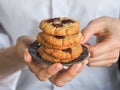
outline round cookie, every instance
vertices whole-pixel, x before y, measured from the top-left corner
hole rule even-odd
[[[48,60],[44,60],[39,54],[38,52],[38,48],[42,46],[36,41],[31,44],[30,45],[28,48],[28,51],[32,57],[33,58],[38,61],[43,63],[48,64],[50,65],[54,63],[54,62]],[[88,50],[85,46],[82,45],[83,51],[80,55],[80,56],[73,60],[68,62],[60,62],[61,64],[66,65],[71,65],[79,62],[83,60],[89,55]],[[48,56],[48,58],[49,58],[49,57]],[[58,60],[58,59],[57,58],[57,60]],[[65,59],[65,61],[66,61],[66,60]]]
[[[65,17],[61,18],[60,17],[56,18],[52,18],[46,19],[41,21],[39,28],[42,30],[44,31],[42,32],[44,32],[51,35],[58,36],[66,36],[74,34],[79,32],[80,26],[80,25],[79,21],[69,18]]]
[[[38,51],[39,55],[45,60],[55,63],[62,63],[60,62],[64,63],[72,61],[74,59],[60,59],[53,57],[50,55],[46,53],[45,53],[43,49],[42,49]]]
[[[70,48],[69,46],[74,45],[80,43],[80,42],[82,38],[82,34],[80,32],[76,34],[69,36],[55,36],[49,35],[43,32],[40,32],[37,36],[37,41],[44,45],[47,44],[47,45],[49,49],[50,46],[54,48],[55,46],[57,50],[58,48],[59,50],[59,46],[61,50],[63,47],[63,49],[67,48],[65,47]]]
[[[38,50],[38,52],[43,51],[49,55],[55,58],[62,59],[74,59],[78,57],[79,55],[80,57],[80,53],[81,54],[83,50],[82,51],[82,46],[80,44],[75,46],[74,47],[63,50],[53,49],[47,48],[43,46],[41,46]]]

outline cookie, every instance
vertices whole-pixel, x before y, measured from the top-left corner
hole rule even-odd
[[[37,36],[37,41],[39,42],[43,45],[47,46],[49,48],[62,49],[71,48],[69,47],[76,45],[74,44],[79,44],[82,38],[82,35],[79,31],[79,33],[68,36],[55,36],[49,35],[43,32],[40,32]]]
[[[81,54],[83,50],[81,45],[79,45],[81,44],[77,45],[71,48],[68,48],[64,50],[53,49],[47,48],[43,46],[42,46],[38,49],[38,53],[42,53],[40,52],[43,51],[47,54],[55,58],[62,59],[71,59],[69,60],[77,58],[79,55],[80,57],[80,53]]]
[[[72,61],[74,59],[62,59],[56,58],[46,53],[45,53],[43,49],[40,49],[42,50],[38,50],[40,51],[38,52],[41,57],[45,60],[56,63],[61,63],[62,62],[63,63]]]
[[[39,43],[36,41],[34,43],[30,44],[30,45],[28,49],[29,52],[32,57],[33,58],[35,58],[33,59],[43,63],[48,64],[50,65],[54,63],[54,62],[46,60],[45,60],[38,54],[38,50],[40,46],[41,47]],[[60,62],[61,64],[66,65],[71,65],[79,62],[83,60],[89,55],[88,50],[85,46],[82,45],[83,51],[79,57],[71,61],[67,62]]]
[[[61,18],[59,17],[57,18],[51,18],[43,20],[41,22],[39,26],[40,29],[44,31],[42,32],[44,32],[51,35],[58,36],[66,36],[78,33],[80,28],[80,24],[79,21],[69,18],[65,17]]]

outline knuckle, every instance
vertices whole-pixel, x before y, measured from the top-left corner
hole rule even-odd
[[[17,41],[19,41],[23,40],[23,37],[25,36],[21,36],[17,38]]]
[[[116,63],[118,60],[119,56],[113,55],[113,57],[111,57],[111,61],[112,63]]]
[[[68,70],[68,72],[67,72],[69,76],[69,78],[72,78],[76,76],[81,70],[80,68],[79,70],[78,70],[74,72],[72,71],[74,70]]]
[[[114,58],[113,63],[115,63],[119,60],[117,59],[115,59]]]
[[[37,76],[39,80],[43,82],[47,80],[47,77],[46,79],[45,75],[42,74],[40,70],[36,75]]]
[[[92,51],[91,57],[94,58],[96,57],[96,54],[93,52]]]
[[[92,20],[88,23],[91,24],[95,22],[95,20]]]
[[[43,82],[47,80],[46,78],[39,76],[38,79]]]
[[[56,81],[55,84],[56,86],[60,87],[64,86],[64,83],[60,81]]]
[[[118,49],[118,51],[120,47],[120,43],[119,40],[113,39],[111,39],[111,44],[112,42],[111,47],[115,48],[113,49]],[[114,43],[113,44],[113,42],[114,42]]]
[[[119,57],[119,51],[117,52],[110,53],[113,54],[109,57],[111,57],[111,59],[117,60]]]
[[[109,18],[108,17],[108,16],[102,16],[101,19]]]
[[[119,58],[115,56],[111,58],[113,62],[117,62],[115,61]]]
[[[53,69],[47,69],[46,73],[47,71],[47,74],[51,75],[55,72],[54,71]]]
[[[90,29],[92,27],[93,27],[97,24],[97,20],[95,19],[91,20],[88,24]]]
[[[88,65],[89,67],[93,67],[94,65],[90,63]]]
[[[105,66],[108,67],[112,66],[112,64],[108,64],[108,65]]]
[[[17,38],[17,41],[21,40],[22,36],[21,36]]]
[[[90,53],[90,57],[95,57],[96,55],[95,50],[95,46],[92,46],[88,49]]]

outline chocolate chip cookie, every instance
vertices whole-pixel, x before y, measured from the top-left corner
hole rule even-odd
[[[64,64],[71,64],[79,62],[77,61],[82,61],[88,54],[87,50],[80,44],[81,38],[82,40],[82,35],[80,31],[79,33],[80,25],[80,24],[78,20],[70,19],[72,18],[62,17],[63,18],[58,17],[56,18],[51,18],[43,20],[42,21],[39,26],[40,28],[43,32],[38,33],[36,42],[38,42],[30,46],[31,47],[29,51],[31,53],[32,57],[38,60],[39,61],[43,62],[54,63],[58,62]]]
[[[82,35],[79,31],[79,33],[68,36],[55,36],[49,35],[43,32],[40,32],[37,36],[37,41],[39,42],[43,45],[47,46],[48,48],[63,49],[69,48],[74,45],[77,44],[79,44],[82,38]]]
[[[75,46],[74,47],[65,49],[63,50],[53,49],[47,48],[43,46],[41,46],[38,50],[38,51],[40,54],[42,50],[43,51],[47,54],[55,58],[60,59],[71,59],[69,60],[77,58],[79,55],[80,57],[80,53],[81,54],[83,50],[82,51],[82,46],[80,44]]]
[[[31,44],[30,45],[28,49],[29,53],[31,54],[32,58],[35,58],[33,59],[43,63],[51,65],[52,64],[54,64],[54,62],[47,60],[43,59],[41,56],[40,54],[39,56],[38,50],[40,46],[41,48],[41,45],[36,41]],[[82,48],[83,50],[79,57],[76,58],[76,59],[68,61],[69,62],[60,62],[61,64],[66,65],[71,65],[79,62],[83,60],[89,55],[88,50],[85,46],[82,45]],[[58,60],[58,59],[57,58],[57,60]]]
[[[39,55],[45,60],[55,63],[62,63],[60,62],[64,63],[72,61],[74,59],[62,59],[56,58],[44,52],[44,49],[42,49],[38,51]]]
[[[65,17],[61,18],[60,17],[56,18],[52,18],[46,19],[41,21],[40,26],[39,26],[42,31],[43,29],[43,33],[44,32],[51,35],[58,36],[66,36],[78,33],[79,31],[80,25],[79,21],[69,18]]]

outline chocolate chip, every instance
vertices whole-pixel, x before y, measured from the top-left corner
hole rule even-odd
[[[61,22],[64,24],[74,23],[74,21],[69,19],[67,20],[62,20]]]
[[[52,25],[57,28],[60,27],[62,27],[64,25],[60,23],[58,24],[53,23]]]
[[[66,37],[64,36],[54,36],[59,39],[64,39]]]
[[[61,19],[59,18],[55,18],[47,20],[48,23],[55,22],[59,21]]]
[[[62,50],[62,51],[71,53],[72,52],[71,48],[66,48],[68,49]]]

